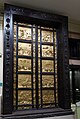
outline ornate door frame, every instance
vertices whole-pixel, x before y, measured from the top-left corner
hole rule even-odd
[[[45,23],[45,24],[48,23],[51,25],[56,25],[57,30],[58,48],[58,86],[59,96],[58,94],[59,100],[59,107],[63,108],[64,109],[70,109],[70,94],[69,77],[69,64],[68,41],[68,18],[64,16],[53,14],[51,14],[34,10],[10,5],[6,4],[5,3],[4,20],[4,68],[3,87],[3,114],[11,114],[13,111],[13,21],[15,16],[16,18],[16,15],[20,15],[24,17],[24,16],[28,18],[33,20],[32,22],[34,22],[34,19],[38,22],[36,23],[41,23],[41,21]]]

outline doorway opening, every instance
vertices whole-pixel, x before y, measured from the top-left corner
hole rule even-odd
[[[80,68],[76,68],[76,66],[72,67],[74,68],[70,68],[69,75],[70,73],[70,85],[71,97],[71,101],[74,105],[75,103],[80,101]]]

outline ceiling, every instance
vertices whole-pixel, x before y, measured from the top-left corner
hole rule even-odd
[[[48,12],[50,12],[63,15],[68,16],[69,19],[77,20],[80,24],[80,0],[0,0],[0,1],[2,4],[6,2],[7,3],[15,5],[20,6],[31,8],[40,10]]]

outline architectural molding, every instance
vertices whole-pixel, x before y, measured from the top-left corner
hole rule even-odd
[[[54,14],[51,14],[34,10],[30,9],[26,9],[21,7],[14,6],[6,4],[5,3],[4,24],[4,71],[3,88],[3,114],[11,114],[13,111],[13,41],[13,22],[17,17],[22,16],[22,20],[25,16],[26,19],[27,17],[29,21],[32,20],[34,20],[31,22],[34,22],[38,24],[47,24],[51,26],[51,27],[55,26],[57,30],[58,49],[58,88],[59,96],[58,94],[59,100],[59,107],[60,107],[67,110],[68,109],[70,109],[70,94],[69,77],[69,61],[68,44],[68,19],[67,17]],[[21,20],[21,17],[20,18]]]

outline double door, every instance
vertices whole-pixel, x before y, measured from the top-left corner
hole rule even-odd
[[[57,46],[56,29],[47,27],[44,27],[36,25],[20,23],[14,22],[14,82],[13,86],[14,90],[13,101],[14,108],[15,110],[24,109],[40,108],[55,107],[58,105],[58,92],[57,73]]]

